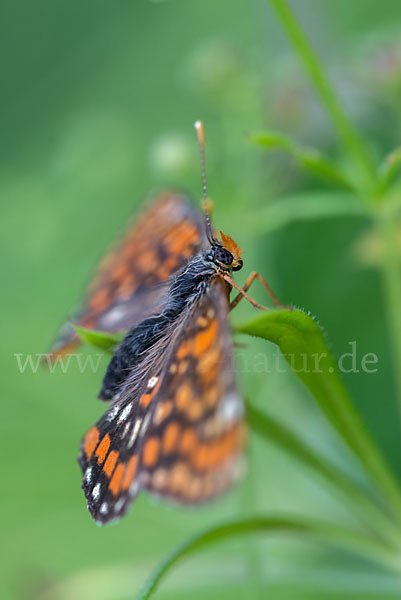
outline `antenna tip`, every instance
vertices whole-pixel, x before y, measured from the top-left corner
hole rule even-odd
[[[204,129],[203,122],[199,120],[197,120],[194,125],[195,129],[196,130],[199,143],[202,146],[204,146]]]

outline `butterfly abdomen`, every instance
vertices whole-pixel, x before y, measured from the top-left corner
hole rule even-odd
[[[139,360],[143,360],[144,355],[153,345],[161,340],[166,333],[169,327],[182,313],[188,305],[196,301],[206,290],[211,279],[216,272],[212,264],[202,255],[197,255],[188,263],[184,269],[175,276],[167,293],[160,312],[147,318],[129,331],[117,349],[107,369],[99,396],[102,400],[111,400],[118,392],[121,386],[129,375],[130,370],[136,366]]]

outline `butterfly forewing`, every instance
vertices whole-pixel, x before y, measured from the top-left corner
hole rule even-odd
[[[124,238],[106,256],[100,265],[97,273],[89,288],[86,303],[74,321],[84,327],[106,331],[121,331],[131,327],[156,311],[164,294],[166,280],[175,272],[185,265],[189,259],[203,248],[206,242],[202,218],[199,212],[192,207],[184,197],[174,193],[163,193],[127,232]],[[53,348],[53,357],[72,350],[79,342],[73,328],[67,323],[63,328],[59,339]]]
[[[135,385],[135,396],[131,394],[129,384],[122,390],[121,397],[86,435],[82,444],[80,462],[83,472],[83,486],[91,514],[99,521],[103,523],[122,516],[139,489],[143,487],[159,495],[184,503],[197,503],[210,499],[226,489],[239,472],[244,441],[243,402],[237,391],[234,377],[228,316],[229,305],[224,282],[216,278],[209,288],[182,316],[174,331],[163,341],[164,361],[153,374],[148,372],[141,388]]]
[[[113,404],[101,419],[86,434],[81,445],[81,452],[78,459],[83,472],[82,486],[88,502],[88,508],[92,516],[101,524],[123,516],[128,506],[139,490],[138,468],[139,454],[142,443],[149,425],[150,415],[148,408],[148,398],[153,399],[159,388],[152,382],[136,397],[127,397]]]

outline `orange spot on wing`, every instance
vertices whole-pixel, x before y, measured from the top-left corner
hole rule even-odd
[[[169,479],[169,474],[167,470],[163,468],[157,468],[152,477],[152,485],[155,490],[159,491],[166,487],[168,483]]]
[[[200,418],[203,414],[203,406],[201,401],[193,399],[189,404],[189,405],[186,412],[187,416],[190,421],[196,421],[200,419]]]
[[[211,453],[211,468],[215,468],[227,460],[235,456],[243,448],[245,440],[245,429],[242,423],[240,423],[235,425],[227,432],[224,435],[214,446],[213,450]]]
[[[135,278],[133,274],[134,273],[130,273],[125,276],[120,282],[118,286],[117,294],[120,299],[125,299],[129,298],[132,294],[134,290],[135,286]]]
[[[106,434],[101,441],[99,445],[96,450],[96,455],[98,458],[98,463],[99,465],[103,463],[110,446],[111,441],[110,438],[109,434]]]
[[[167,279],[170,276],[171,272],[164,264],[161,264],[156,272],[156,276],[159,281],[163,281]]]
[[[188,256],[193,252],[193,248],[199,241],[199,235],[197,229],[189,222],[181,222],[178,226],[174,227],[164,240],[169,252],[176,255]]]
[[[157,257],[154,251],[148,248],[148,252],[138,253],[136,257],[136,266],[141,270],[147,273],[156,270],[158,266],[159,262]]]
[[[156,405],[153,421],[157,425],[161,423],[171,414],[173,407],[173,403],[170,401],[160,402],[157,406]]]
[[[188,381],[184,380],[178,388],[176,392],[176,402],[177,408],[181,411],[186,411],[190,402],[192,395],[192,390],[190,385]]]
[[[192,350],[193,346],[193,341],[191,340],[184,340],[179,346],[177,350],[176,355],[177,359],[180,360],[190,354]]]
[[[133,455],[128,462],[126,467],[122,484],[122,489],[125,490],[129,488],[135,476],[137,467],[138,459],[138,455]]]
[[[110,478],[112,474],[119,455],[118,451],[112,450],[108,456],[106,461],[103,467],[103,470],[108,478]]]
[[[188,467],[185,463],[177,463],[172,469],[170,476],[170,489],[171,493],[176,494],[183,493],[188,485],[190,474]]]
[[[86,456],[88,460],[92,455],[98,443],[99,439],[99,431],[97,427],[93,426],[86,434],[84,440],[84,449]]]
[[[164,263],[165,268],[171,273],[176,269],[178,264],[177,262],[177,258],[175,256],[171,256],[167,258]]]
[[[159,378],[159,380],[151,391],[143,395],[140,400],[140,404],[145,408],[147,408],[151,401],[155,396],[159,390],[160,388],[161,382],[161,378]]]
[[[194,355],[197,357],[203,354],[207,350],[211,347],[217,336],[218,330],[218,324],[216,319],[212,321],[207,329],[201,331],[196,335],[194,345]]]
[[[210,387],[210,389],[205,393],[204,398],[204,402],[208,408],[214,408],[217,403],[219,395],[219,391],[217,385]]]
[[[200,498],[202,494],[202,479],[199,477],[192,477],[191,482],[190,480],[189,485],[185,492],[185,497],[186,497],[193,501],[198,501]]]
[[[183,431],[180,443],[180,452],[183,454],[188,454],[192,451],[195,446],[197,442],[197,436],[194,430],[190,428]]]
[[[162,281],[168,278],[178,267],[176,256],[172,256],[167,258],[164,262],[160,263],[156,272],[157,278]]]
[[[159,456],[160,448],[160,444],[159,440],[155,437],[150,437],[146,442],[143,451],[143,462],[146,467],[151,467],[155,465]]]
[[[89,303],[89,307],[99,312],[103,311],[110,303],[109,291],[107,287],[103,287],[96,292],[90,300]]]
[[[215,345],[217,346],[200,356],[197,364],[196,369],[199,374],[203,376],[207,375],[210,370],[217,366],[219,369],[221,360],[221,350],[220,345]]]
[[[127,262],[121,262],[113,271],[112,276],[112,280],[118,283],[124,280],[127,275],[129,272]]]
[[[205,444],[201,444],[195,451],[193,458],[193,464],[197,470],[205,470],[208,468],[209,460],[209,447]]]
[[[147,393],[142,396],[140,400],[140,404],[143,408],[147,408],[150,403],[152,399],[152,395],[151,393]]]
[[[167,426],[163,436],[163,450],[165,453],[169,453],[173,452],[177,444],[180,428],[177,422],[170,422]]]
[[[220,451],[219,444],[212,444],[210,448],[209,455],[209,469],[215,469],[219,463],[220,461]]]
[[[124,464],[120,462],[117,466],[115,470],[112,478],[109,484],[109,488],[112,493],[115,496],[119,494],[120,488],[125,466]]]
[[[199,378],[202,384],[203,388],[213,387],[217,386],[218,378],[221,368],[221,360],[219,360],[212,365],[210,365],[209,369],[199,374],[200,376]],[[208,354],[208,353],[204,355],[206,356]]]

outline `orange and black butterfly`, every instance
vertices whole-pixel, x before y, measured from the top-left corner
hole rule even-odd
[[[203,126],[197,121],[196,126],[201,150],[205,219],[181,195],[167,193],[159,197],[103,263],[90,289],[86,303],[77,322],[90,328],[112,331],[129,330],[117,348],[105,374],[99,397],[111,403],[106,413],[83,437],[79,459],[83,474],[83,488],[91,514],[100,525],[123,516],[140,489],[183,503],[194,504],[213,498],[225,490],[239,474],[245,438],[244,405],[235,382],[228,312],[245,296],[257,307],[264,308],[247,295],[247,290],[254,279],[259,278],[276,303],[276,299],[259,274],[253,272],[242,289],[232,280],[232,273],[242,268],[241,249],[229,236],[222,234],[218,240],[211,226],[206,204]],[[55,355],[69,351],[78,341],[71,327],[64,331],[54,351]],[[230,302],[229,298],[233,286],[240,293]]]

